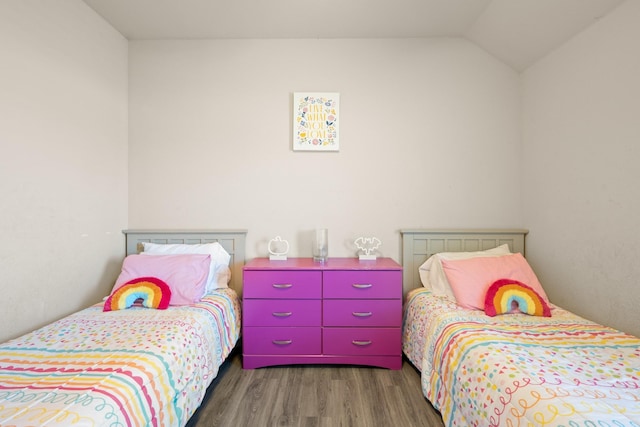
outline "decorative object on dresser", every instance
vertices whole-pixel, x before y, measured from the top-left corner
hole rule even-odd
[[[321,229],[316,229],[313,236],[312,243],[312,254],[314,262],[325,262],[328,257],[328,229],[323,228]]]
[[[402,267],[390,258],[379,258],[373,261],[360,261],[356,258],[330,258],[324,263],[314,262],[312,258],[293,258],[280,262],[272,262],[267,258],[255,258],[243,267],[243,367],[247,369],[286,364],[349,364],[375,366],[400,370],[402,363],[401,340],[402,306]]]
[[[282,261],[287,259],[287,255],[289,251],[289,245],[288,241],[283,239],[279,236],[277,236],[270,240],[268,246],[268,250],[270,254],[269,259],[273,261]]]
[[[359,254],[359,260],[375,260],[377,257],[375,253],[382,243],[377,237],[373,236],[369,237],[358,237],[354,242],[358,250],[364,252]]]

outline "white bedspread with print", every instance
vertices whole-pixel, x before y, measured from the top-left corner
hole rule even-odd
[[[640,426],[640,339],[582,318],[556,306],[552,306],[552,318],[514,314],[489,317],[483,311],[461,309],[450,299],[435,296],[425,289],[417,289],[408,296],[405,311],[403,344],[405,354],[421,372],[423,393],[441,413],[446,426],[510,426],[528,426],[605,427]]]
[[[100,303],[23,336],[0,345],[0,426],[183,426],[199,406],[209,385],[216,376],[219,368],[236,344],[240,330],[240,314],[239,299],[232,289],[220,289],[195,305],[174,307],[162,310],[137,307],[104,313]]]

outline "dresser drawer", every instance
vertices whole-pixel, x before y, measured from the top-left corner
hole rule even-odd
[[[243,321],[246,326],[321,326],[322,305],[321,300],[302,300],[284,299],[280,300],[270,299],[247,299],[245,298],[243,302]]]
[[[400,355],[401,351],[401,333],[400,328],[324,328],[323,331],[324,354],[335,355]]]
[[[317,299],[321,298],[322,292],[322,271],[288,271],[284,270],[254,271],[249,270],[244,271],[243,298],[300,298]]]
[[[402,320],[402,299],[387,300],[377,299],[375,300],[325,300],[323,306],[323,326],[360,326],[364,327],[377,326],[400,327]]]
[[[352,271],[343,270],[339,271],[324,271],[323,298],[396,298],[401,299],[402,295],[402,278],[401,271]]]
[[[268,328],[258,327],[245,327],[243,330],[243,353],[251,355],[286,355],[295,354],[300,355],[321,354],[321,328],[317,327],[315,328],[299,327],[292,328],[272,327]]]

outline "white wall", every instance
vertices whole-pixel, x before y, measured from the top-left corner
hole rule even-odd
[[[519,74],[463,39],[399,40],[231,40],[209,41],[134,41],[129,44],[130,86],[129,227],[136,228],[248,228],[248,257],[265,256],[267,241],[278,234],[291,243],[290,256],[311,256],[311,230],[318,226],[329,228],[329,256],[354,256],[353,241],[358,235],[375,235],[383,240],[382,254],[400,260],[400,229],[415,227],[522,227],[519,178],[521,101]],[[301,91],[340,92],[340,153],[294,152],[291,147],[292,93]]]
[[[528,227],[528,256],[553,300],[583,315],[637,334],[639,229],[634,223],[639,209],[637,160],[640,131],[639,41],[640,3],[630,1],[520,76],[473,45],[461,39],[142,41],[129,43],[114,30],[80,1],[4,0],[0,4],[0,46],[4,60],[0,72],[0,181],[2,245],[0,252],[0,311],[9,322],[0,322],[0,341],[27,331],[97,301],[111,287],[123,256],[122,228],[248,228],[248,258],[266,255],[266,241],[278,234],[292,243],[291,256],[310,256],[310,232],[316,225],[330,228],[330,256],[352,256],[355,236],[374,234],[383,240],[382,254],[400,260],[400,227]],[[296,91],[333,91],[341,93],[341,151],[337,153],[307,153],[291,151],[291,94]]]
[[[123,255],[124,245],[121,231],[127,225],[127,41],[100,18],[80,0],[52,2],[47,0],[3,0],[0,4],[0,50],[2,56],[0,70],[0,192],[0,234],[2,238],[0,249],[0,314],[0,341],[14,337],[98,301],[110,289]]]
[[[638,222],[640,213],[640,2],[629,1],[524,73],[524,111],[523,186],[524,223],[530,230],[527,242],[527,254],[552,300],[560,305],[586,317],[640,336],[640,229]]]

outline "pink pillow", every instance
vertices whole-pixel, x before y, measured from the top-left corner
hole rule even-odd
[[[156,277],[169,285],[171,292],[170,305],[187,305],[200,301],[205,292],[211,260],[210,255],[185,254],[186,255],[162,255],[154,256],[130,255],[125,258],[122,266],[122,270],[113,288],[112,292],[134,279],[142,277]]]
[[[461,307],[472,309],[484,310],[485,296],[489,287],[496,281],[500,279],[507,279],[516,280],[529,286],[548,303],[548,298],[536,276],[524,257],[519,253],[504,255],[496,257],[487,257],[456,260],[442,260],[442,265],[457,302]]]

